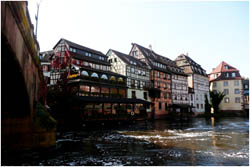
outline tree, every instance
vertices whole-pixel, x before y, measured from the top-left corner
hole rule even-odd
[[[219,111],[219,105],[225,96],[225,94],[221,92],[216,92],[210,91],[210,101],[212,108],[213,106],[214,111],[214,115],[216,115]]]
[[[210,113],[211,109],[211,105],[207,97],[207,94],[205,94],[205,115],[208,116],[212,113]]]

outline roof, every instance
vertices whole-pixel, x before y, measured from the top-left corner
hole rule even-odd
[[[136,66],[146,69],[147,69],[147,64],[137,59],[132,56],[130,56],[126,54],[120,52],[112,49],[109,50],[111,51],[115,54],[123,61],[127,64],[133,65],[135,64],[131,64],[131,60],[132,61],[136,63]]]
[[[43,57],[39,60],[42,62],[51,62],[51,59],[54,53],[53,50],[49,50],[49,51],[40,52],[40,56],[41,56]]]
[[[177,75],[182,75],[186,76],[186,75],[181,68],[177,66],[175,61],[173,61],[170,59],[166,57],[162,56],[158,54],[152,50],[144,47],[138,44],[134,43],[131,44],[134,45],[135,45],[149,61],[152,68],[157,70],[164,71],[170,73],[179,74]],[[162,63],[160,64],[166,65],[167,69],[163,69],[156,66],[152,63],[152,61],[155,62]]]
[[[71,56],[72,54],[72,58],[73,58],[85,61],[87,60],[87,61],[95,63],[103,64],[111,66],[111,64],[107,61],[105,61],[89,57],[73,52],[70,52]]]
[[[214,69],[213,70],[210,74],[218,73],[225,72],[235,72],[240,71],[230,65],[223,61]]]
[[[175,62],[179,61],[186,60],[187,65],[181,65],[178,67],[190,66],[191,68],[191,72],[187,72],[189,73],[202,75],[207,77],[208,75],[206,74],[206,70],[203,69],[200,64],[197,63],[191,58],[187,55],[183,54],[179,55],[175,60]]]
[[[240,80],[242,79],[240,74],[238,70],[230,65],[223,61],[208,75],[210,76],[209,79],[210,83],[211,81],[228,80]],[[218,74],[219,72],[219,76],[215,78],[213,78],[212,74]],[[231,72],[235,72],[235,77],[232,76]]]
[[[102,52],[89,48],[78,44],[63,38],[61,38],[53,48],[54,50],[56,46],[63,40],[70,46],[74,48],[75,48],[87,51],[98,55],[105,56],[105,57],[107,56],[102,53]]]

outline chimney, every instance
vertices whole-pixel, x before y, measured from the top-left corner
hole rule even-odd
[[[150,43],[149,48],[152,52],[152,45]]]
[[[214,69],[216,68],[212,68],[212,71],[216,70]]]

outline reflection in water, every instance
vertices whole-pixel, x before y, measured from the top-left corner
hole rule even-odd
[[[184,165],[199,165],[204,166],[211,165],[215,166],[220,165],[228,165],[233,166],[240,165],[244,165],[248,166],[249,158],[249,121],[241,118],[226,119],[218,120],[211,118],[211,120],[199,119],[194,119],[189,122],[182,123],[162,121],[148,122],[139,122],[133,125],[133,129],[125,127],[88,132],[83,131],[62,133],[58,135],[57,146],[56,150],[48,152],[44,155],[39,155],[36,160],[33,153],[24,155],[29,156],[26,161],[23,157],[18,163],[15,156],[15,161],[11,160],[5,161],[6,157],[1,158],[5,160],[3,164],[8,164],[12,165],[14,161],[18,165],[111,165],[115,166],[120,165],[127,165],[131,166],[136,165],[162,165],[166,166],[171,165],[179,166]]]

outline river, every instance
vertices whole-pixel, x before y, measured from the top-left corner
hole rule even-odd
[[[185,165],[192,166],[239,166],[237,165],[249,166],[249,119],[239,118],[225,118],[217,120],[213,118],[207,120],[202,118],[196,118],[184,123],[178,123],[161,120],[152,122],[137,122],[133,124],[119,126],[110,128],[105,127],[93,130],[72,131],[57,133],[57,147],[49,151],[35,151],[27,153],[23,153],[19,159],[17,156],[7,158],[2,155],[2,165],[72,165],[76,166],[79,165],[126,166],[146,165],[157,166],[181,166]]]

